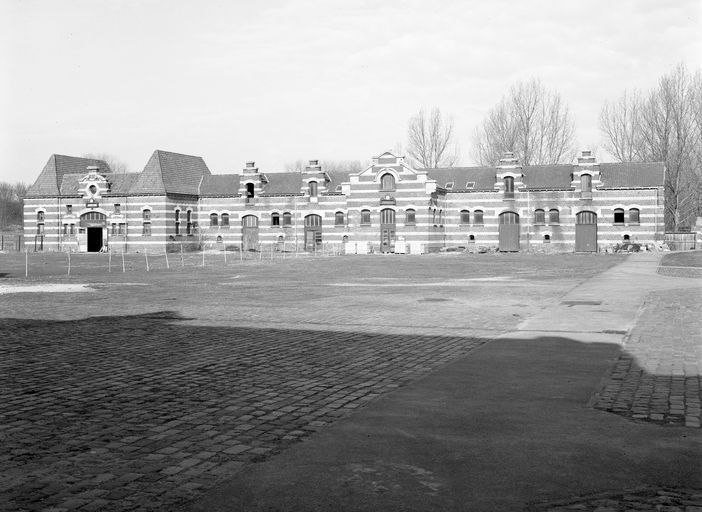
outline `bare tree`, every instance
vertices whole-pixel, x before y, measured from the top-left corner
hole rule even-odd
[[[117,157],[111,154],[105,153],[88,153],[83,155],[83,158],[89,158],[93,159],[102,160],[106,162],[110,168],[113,173],[122,174],[128,172],[127,164]]]
[[[422,108],[418,114],[411,118],[408,124],[408,137],[407,150],[410,157],[418,167],[430,168],[449,167],[454,165],[458,162],[459,156],[458,146],[454,139],[454,133],[453,122],[451,118],[443,116],[439,108],[434,107],[428,115]]]
[[[28,187],[25,183],[21,183],[12,184],[4,182],[0,182],[0,230],[8,228],[12,226],[21,226],[23,222],[23,198]]]
[[[575,155],[575,131],[574,122],[567,106],[556,91],[548,91],[538,79],[533,79],[527,82],[521,82],[511,87],[509,91],[494,108],[489,111],[481,126],[474,132],[471,155],[481,165],[494,165],[505,151],[514,152],[523,165],[554,164],[570,161]]]
[[[360,160],[322,160],[320,163],[323,171],[354,172],[360,172],[364,166]],[[301,159],[297,159],[284,165],[285,172],[303,172],[307,166],[309,161]]]
[[[702,99],[702,75],[699,69],[692,76],[683,64],[679,64],[672,72],[662,77],[657,86],[644,94],[624,94],[617,103],[604,105],[600,118],[600,126],[607,150],[619,161],[664,161],[666,168],[665,186],[666,210],[666,229],[677,229],[690,225],[694,217],[702,211],[700,188],[702,184],[702,124],[700,120]]]

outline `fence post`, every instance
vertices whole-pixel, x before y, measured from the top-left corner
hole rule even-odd
[[[124,256],[124,247],[121,253],[122,259],[122,265],[123,273],[125,273],[126,272]]]
[[[240,256],[240,261],[244,262],[243,261],[243,242],[240,242],[240,252],[239,250]]]
[[[70,249],[67,253],[68,261],[67,275],[71,276],[70,275],[71,269],[71,264]]]
[[[226,267],[227,262],[226,249],[226,242],[224,245],[224,264]]]
[[[29,277],[28,276],[28,252],[25,246],[25,278]]]
[[[203,243],[202,250],[202,265],[200,266],[204,267],[205,265],[205,248]]]
[[[148,249],[145,249],[145,252],[146,268],[147,273],[149,270],[148,253]]]
[[[164,252],[166,260],[166,265],[167,269],[170,269],[168,257],[167,250],[167,249],[164,245]]]
[[[184,262],[183,249],[183,245],[181,241],[180,246],[180,251],[181,263],[181,267],[184,268]]]
[[[108,272],[112,273],[111,272],[111,263],[112,255],[111,244],[110,247],[108,249]],[[70,248],[69,251],[70,253]]]
[[[271,245],[270,259],[273,260],[274,244],[273,242]]]

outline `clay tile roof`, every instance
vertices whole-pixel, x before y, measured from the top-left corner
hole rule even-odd
[[[350,174],[355,174],[355,172],[347,171],[340,171],[335,170],[331,171],[326,171],[329,177],[330,181],[326,184],[328,192],[336,192],[336,188],[345,182],[349,182],[350,178],[349,179]]]
[[[202,177],[211,174],[204,161],[201,157],[169,152],[160,150],[155,150],[139,177],[132,187],[132,193],[139,194],[182,194],[197,195]]]
[[[660,162],[641,162],[639,163],[603,163],[599,166],[603,188],[614,187],[612,188],[625,187],[663,187],[665,182],[664,163]]]
[[[108,164],[102,160],[87,158],[74,157],[54,154],[50,158],[35,182],[27,191],[26,197],[49,196],[54,196],[59,194],[62,186],[64,176],[72,174],[80,175],[81,178],[88,173],[87,166],[97,166],[100,174],[110,173],[111,171]]]
[[[573,165],[567,164],[555,164],[553,165],[536,165],[524,167],[521,172],[524,174],[523,183],[530,189],[569,189],[571,186]]]
[[[453,190],[465,190],[467,182],[475,182],[473,190],[494,190],[496,170],[494,167],[454,167],[452,168],[417,169],[423,171],[427,171],[429,178],[437,181],[437,186],[444,188],[448,182],[454,182]]]
[[[200,195],[212,197],[217,196],[237,197],[240,180],[240,175],[231,175],[205,175],[200,188]]]
[[[270,195],[299,194],[301,193],[302,178],[302,172],[285,172],[281,173],[267,173],[268,183],[264,184],[263,189],[260,195],[266,196]]]

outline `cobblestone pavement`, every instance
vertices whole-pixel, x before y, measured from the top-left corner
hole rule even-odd
[[[136,316],[92,318],[63,322],[0,319],[0,330],[4,338],[0,356],[0,510],[92,511],[97,510],[164,510],[197,496],[198,492],[239,469],[244,463],[263,459],[384,394],[472,350],[485,341],[475,338],[294,330],[196,326],[180,321],[171,313]]]
[[[699,428],[701,417],[700,400],[702,396],[702,287],[661,291],[653,293],[648,296],[635,327],[625,344],[622,353],[614,365],[603,388],[594,400],[594,407],[637,420]]]
[[[578,511],[591,512],[636,512],[651,511],[674,512],[702,512],[702,490],[678,489],[634,489],[628,491],[607,493],[578,497],[563,501],[549,502],[531,506],[526,509],[530,512],[574,512]]]

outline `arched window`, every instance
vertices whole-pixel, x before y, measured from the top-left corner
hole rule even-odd
[[[640,218],[639,209],[635,208],[631,208],[630,210],[629,208],[629,224],[639,224],[640,220]]]
[[[310,181],[308,184],[309,197],[317,197],[318,191],[318,183],[315,181]]]
[[[543,209],[536,209],[534,213],[534,224],[538,225],[542,225],[545,224],[545,213]]]
[[[557,209],[550,209],[549,212],[549,224],[555,225],[560,223],[559,214],[559,210]]]
[[[308,215],[304,218],[304,223],[305,227],[321,227],[322,225],[322,219],[320,215],[312,214]]]
[[[381,190],[386,191],[391,191],[395,190],[395,178],[391,173],[387,173],[381,176]]]
[[[186,214],[186,235],[193,235],[194,230],[193,228],[192,215],[192,211],[187,209]]]
[[[475,241],[475,235],[471,234],[470,236],[469,234],[469,242],[474,243]]]
[[[387,208],[380,211],[380,223],[383,224],[395,224],[395,211],[392,209]]]
[[[371,221],[371,214],[370,210],[365,209],[361,211],[361,225],[370,225]]]
[[[44,222],[45,220],[45,212],[41,211],[40,211],[38,212],[37,213],[37,222]]]
[[[241,221],[242,223],[242,227],[247,228],[254,228],[258,227],[258,219],[259,218],[254,215],[247,215],[243,217],[242,217]]]
[[[630,241],[630,235],[628,234],[624,234],[623,236],[623,240],[626,241]]]
[[[514,197],[514,178],[510,176],[505,176],[503,182],[504,180],[505,197]]]
[[[345,234],[342,238],[342,243],[348,243],[349,237],[346,235]]]
[[[279,226],[280,224],[280,215],[276,212],[275,212],[271,214],[271,226]]]
[[[469,224],[470,222],[470,212],[467,210],[462,210],[460,213],[460,223],[463,224]]]
[[[544,243],[550,243],[551,237],[549,234],[545,234],[544,237]]]
[[[221,218],[221,225],[224,226],[229,226],[229,214],[227,213],[222,213]]]
[[[211,213],[210,216],[210,226],[218,226],[218,214],[214,213]]]
[[[482,225],[484,224],[483,215],[483,211],[481,210],[475,210],[474,213],[474,225]]]
[[[592,179],[591,175],[587,174],[582,174],[580,178],[581,184],[581,192],[588,193],[592,192]]]
[[[515,212],[505,212],[499,215],[499,223],[505,225],[519,224],[519,215]]]
[[[583,211],[576,214],[576,224],[581,225],[597,225],[597,215],[595,212],[587,211]]]
[[[177,236],[181,234],[180,225],[181,225],[180,218],[180,209],[176,209],[174,212],[175,222],[174,220],[175,235]],[[113,229],[113,235],[114,234],[115,229]],[[114,223],[113,226],[117,226]]]
[[[416,223],[416,213],[414,209],[407,209],[405,212],[405,224],[408,225],[415,225]]]
[[[290,212],[284,212],[283,217],[283,226],[291,226],[292,224],[292,216]]]
[[[144,209],[142,212],[143,221],[150,221],[151,219],[151,210],[149,209]]]
[[[618,208],[614,210],[614,224],[624,224],[625,220],[624,214],[624,210],[620,208]]]
[[[335,226],[344,226],[345,224],[345,216],[343,212],[339,211],[335,213]]]

